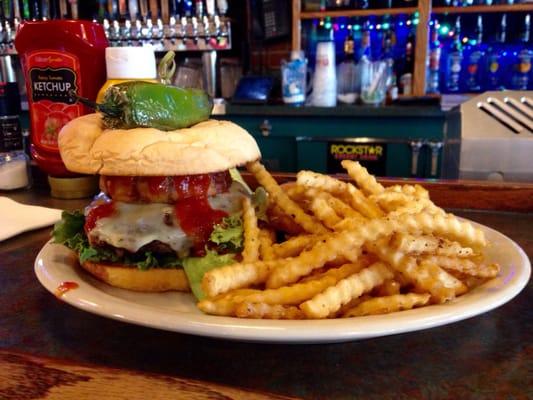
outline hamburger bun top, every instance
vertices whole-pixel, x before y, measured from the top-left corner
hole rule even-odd
[[[162,176],[204,174],[222,171],[259,159],[261,155],[255,139],[245,130],[230,121],[208,120],[197,124],[189,128],[167,131],[150,128],[118,129],[107,129],[103,127],[101,114],[93,113],[74,119],[62,128],[58,137],[58,141],[61,157],[68,170],[79,173],[124,176]]]

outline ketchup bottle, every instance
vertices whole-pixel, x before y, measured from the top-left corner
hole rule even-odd
[[[74,102],[68,92],[73,89],[78,95],[94,100],[99,89],[106,80],[105,49],[108,45],[103,27],[95,22],[75,20],[52,20],[50,21],[29,21],[21,24],[16,36],[15,45],[20,56],[26,83],[31,124],[31,153],[40,168],[53,178],[80,177],[66,169],[60,157],[57,141],[57,136],[60,130],[68,121],[93,111],[82,104]]]

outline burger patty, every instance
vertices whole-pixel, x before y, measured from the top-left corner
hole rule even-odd
[[[139,202],[150,203],[173,203],[177,201],[193,197],[206,196],[212,196],[221,193],[226,192],[230,186],[232,181],[228,171],[218,173],[182,176],[106,176],[102,175],[100,178],[100,189],[115,201],[131,203]]]
[[[161,255],[168,254],[174,254],[174,251],[169,245],[157,240],[155,240],[141,247],[138,251],[139,253],[148,252],[156,253]],[[125,255],[125,253],[131,253],[127,249],[114,247],[101,240],[97,238],[93,238],[91,241],[91,245],[95,247],[104,249],[112,251],[116,254],[121,257]]]

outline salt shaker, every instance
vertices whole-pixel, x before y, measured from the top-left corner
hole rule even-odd
[[[0,82],[0,190],[11,190],[25,188],[30,186],[29,162],[29,158],[23,149],[23,139],[21,129],[19,116],[20,110],[20,100],[17,83],[15,82]]]

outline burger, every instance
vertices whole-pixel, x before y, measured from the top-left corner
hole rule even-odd
[[[77,252],[81,266],[97,278],[113,286],[133,290],[151,292],[192,289],[197,296],[201,296],[200,281],[206,270],[233,262],[242,247],[242,229],[241,210],[243,197],[251,194],[235,168],[260,158],[260,152],[254,138],[240,126],[227,121],[207,120],[186,128],[171,130],[143,127],[126,129],[106,128],[102,114],[94,113],[77,118],[65,125],[59,135],[58,142],[62,159],[68,170],[79,173],[100,175],[100,192],[82,212],[63,213],[63,218],[54,228],[54,241],[65,245]]]

